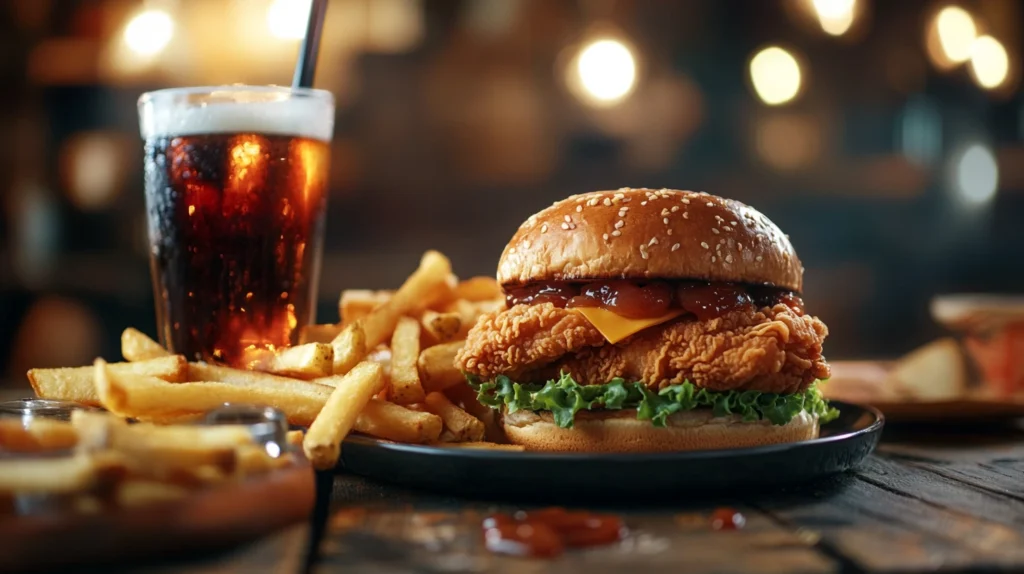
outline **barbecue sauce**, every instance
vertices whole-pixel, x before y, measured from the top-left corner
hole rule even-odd
[[[657,281],[643,282],[624,280],[610,280],[590,283],[542,282],[505,290],[508,307],[520,304],[530,305],[548,303],[560,308],[589,307],[602,307],[624,317],[635,319],[659,317],[671,311],[681,309],[701,320],[709,320],[739,309],[768,307],[783,303],[803,315],[803,302],[798,294],[765,286],[747,286],[739,284],[684,281],[678,282]]]

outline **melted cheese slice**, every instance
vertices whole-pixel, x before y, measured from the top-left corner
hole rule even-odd
[[[685,313],[682,309],[673,310],[659,317],[640,319],[632,319],[620,316],[609,310],[598,307],[577,307],[573,309],[583,315],[609,342],[613,344],[635,333],[652,326],[668,321]]]

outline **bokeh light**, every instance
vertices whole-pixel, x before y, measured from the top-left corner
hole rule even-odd
[[[308,21],[309,13],[311,6],[311,0],[274,0],[267,10],[266,21],[272,35],[277,38],[287,40],[298,40],[304,37]]]
[[[935,27],[943,54],[948,61],[954,63],[963,63],[970,58],[972,45],[976,38],[977,30],[974,20],[970,14],[962,8],[955,6],[949,6],[940,10],[935,19]]]
[[[636,62],[633,52],[623,42],[612,39],[602,39],[590,43],[583,48],[576,61],[575,71],[586,100],[599,105],[609,105],[617,103],[626,98],[635,88],[637,75]]]
[[[974,41],[971,48],[970,63],[973,76],[978,85],[987,89],[995,89],[1003,85],[1008,78],[1009,68],[1009,58],[1006,50],[1000,42],[991,36],[981,36]]]
[[[855,19],[857,4],[857,0],[812,0],[812,6],[823,31],[833,36],[841,36],[850,29]]]
[[[963,201],[968,204],[973,205],[985,204],[993,198],[998,188],[999,176],[998,166],[992,150],[984,144],[975,143],[965,147],[955,160],[955,170],[954,174],[956,189]]]
[[[160,53],[168,44],[173,36],[175,27],[174,22],[169,14],[161,10],[147,10],[136,15],[129,21],[124,30],[123,39],[128,48],[137,55],[146,56],[153,56]]]
[[[766,164],[780,171],[793,171],[808,167],[819,158],[822,146],[821,127],[814,117],[804,114],[772,112],[779,115],[769,116],[760,121],[756,128],[755,144],[757,153]]]
[[[777,46],[771,46],[761,50],[751,59],[749,67],[750,75],[754,90],[760,99],[768,105],[779,105],[793,100],[799,93],[802,81],[802,73],[797,59],[789,51]]]

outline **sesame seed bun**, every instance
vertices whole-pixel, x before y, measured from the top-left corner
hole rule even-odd
[[[573,429],[557,427],[550,412],[519,411],[511,415],[502,415],[503,428],[509,443],[523,445],[528,451],[551,452],[599,452],[603,453],[626,452],[670,452],[754,447],[772,444],[789,443],[815,439],[819,437],[819,424],[817,416],[803,412],[784,425],[772,425],[766,421],[744,422],[737,416],[714,418],[708,408],[670,414],[665,428],[655,427],[649,420],[636,420],[636,410],[608,411],[582,411],[576,414]]]
[[[576,195],[560,201],[532,216],[521,226],[504,250],[498,265],[497,280],[504,287],[513,287],[537,281],[575,281],[609,279],[686,279],[768,285],[798,292],[802,289],[803,267],[789,240],[774,223],[758,211],[740,202],[708,194],[689,191],[622,188],[616,191],[604,191]]]

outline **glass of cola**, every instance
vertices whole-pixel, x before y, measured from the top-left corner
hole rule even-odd
[[[334,120],[334,100],[330,91],[268,86],[224,86],[160,90],[142,95],[138,103],[141,133],[145,150],[145,189],[152,275],[160,340],[171,351],[199,360],[243,366],[248,352],[296,344],[299,329],[314,320],[328,191],[330,145]]]

